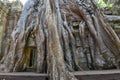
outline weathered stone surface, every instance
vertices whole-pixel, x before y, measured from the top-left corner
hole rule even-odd
[[[73,72],[73,73],[78,79],[79,80],[119,80],[120,78],[119,74],[120,76],[120,70],[103,70],[101,71],[87,71]],[[49,76],[50,75],[44,74],[32,73],[28,72],[30,73],[26,72],[18,72],[16,73],[0,73],[0,80],[48,80]]]
[[[0,2],[0,10],[1,8],[0,13],[3,26],[1,27],[3,27],[2,36],[2,40],[1,47],[2,45],[1,50],[1,54],[4,55],[5,55],[4,52],[5,54],[5,49],[9,41],[10,37],[11,34],[13,30],[17,24],[19,18],[21,14],[22,6],[21,2],[18,0],[14,1],[13,3],[7,2],[2,1],[4,2]]]
[[[7,15],[9,11],[8,5],[7,7],[3,2],[0,1],[0,25],[2,26],[0,26],[2,30],[0,30],[4,32],[1,32],[1,36],[3,36],[1,38],[3,39],[4,34],[5,35],[4,31],[5,33],[6,26],[5,28],[7,19]],[[0,54],[1,52],[1,41],[0,43]]]
[[[49,77],[48,76],[47,74],[43,74],[31,73],[0,73],[0,80],[45,80]]]
[[[119,77],[120,74],[120,70],[103,70],[101,71],[84,71],[80,72],[76,72],[73,74],[77,76],[76,77],[80,80],[120,80],[120,75]]]

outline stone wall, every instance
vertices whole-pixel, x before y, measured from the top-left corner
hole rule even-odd
[[[4,55],[5,55],[4,52],[5,54],[5,50],[7,46],[7,45],[9,42],[10,37],[13,30],[17,24],[18,21],[21,14],[22,6],[23,5],[19,2],[17,1],[19,0],[14,1],[16,2],[10,3],[6,3],[6,5],[1,2],[1,4],[2,4],[4,5],[0,5],[1,6],[1,10],[3,10],[3,12],[0,12],[1,15],[5,15],[3,16],[5,17],[0,19],[3,20],[2,24],[3,24],[2,28],[3,26],[2,34],[2,38],[1,47],[2,45],[1,50],[1,54]]]
[[[5,25],[6,26],[7,19],[7,15],[9,11],[8,5],[7,7],[4,3],[3,4],[0,0],[0,29],[2,29],[1,32],[0,37],[1,35],[1,39],[2,41],[4,36],[5,36],[5,33],[4,33],[6,29]],[[1,41],[0,42],[0,49],[1,47]],[[0,50],[0,55],[1,53],[1,48]]]

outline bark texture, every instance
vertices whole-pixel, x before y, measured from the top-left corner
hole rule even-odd
[[[15,72],[20,70],[24,70],[26,66],[26,57],[25,50],[28,44],[28,42],[32,35],[32,38],[36,45],[37,51],[37,62],[36,71],[42,73],[44,73],[47,69],[47,73],[51,74],[50,75],[50,80],[77,80],[70,72],[74,71],[87,70],[93,70],[115,68],[119,68],[120,58],[120,40],[112,29],[105,21],[102,14],[92,0],[39,0],[28,0],[23,9],[21,17],[18,23],[16,28],[12,33],[10,42],[6,52],[7,55],[3,57],[1,61],[0,70],[4,72]],[[43,66],[47,65],[47,67]]]

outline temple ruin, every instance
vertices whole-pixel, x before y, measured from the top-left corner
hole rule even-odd
[[[2,35],[0,35],[1,37],[1,50],[0,57],[4,56],[2,60],[1,61],[1,65],[5,68],[0,67],[0,71],[4,71],[3,69],[6,69],[5,72],[31,72],[48,73],[52,74],[53,78],[56,78],[55,74],[57,73],[57,68],[59,73],[63,73],[67,74],[66,67],[69,73],[70,70],[73,74],[75,71],[92,70],[100,70],[115,69],[119,68],[120,64],[119,56],[119,45],[117,45],[117,41],[119,44],[120,32],[120,16],[115,14],[108,11],[104,11],[104,15],[100,15],[102,14],[97,9],[96,7],[96,13],[95,11],[92,7],[88,7],[91,9],[86,8],[84,8],[89,6],[83,4],[89,4],[87,3],[81,2],[81,3],[78,1],[77,7],[80,7],[80,9],[82,13],[77,14],[78,8],[75,7],[69,7],[61,3],[62,7],[60,6],[62,17],[58,17],[58,13],[56,13],[55,14],[57,15],[58,19],[62,18],[64,23],[63,23],[61,29],[58,25],[59,24],[52,23],[54,24],[50,24],[49,22],[53,22],[47,18],[47,17],[51,17],[55,23],[56,20],[57,19],[52,16],[52,18],[49,12],[49,6],[50,8],[51,13],[54,13],[54,9],[57,12],[57,9],[52,6],[51,8],[50,4],[55,4],[53,3],[49,3],[49,0],[48,3],[50,5],[45,7],[46,3],[42,4],[39,0],[33,1],[33,6],[31,3],[26,6],[29,6],[24,8],[23,13],[22,13],[22,8],[23,6],[19,0],[15,0],[12,2],[10,2],[6,0],[1,0],[0,3],[0,27]],[[67,75],[61,75],[65,78],[64,79],[69,75],[68,79],[72,76],[74,79],[74,75],[69,74]],[[60,60],[61,54],[59,53],[65,53],[61,56],[64,56],[61,60],[63,59],[63,64],[58,60]],[[56,37],[54,39],[54,33],[51,31],[55,31],[60,38]],[[58,32],[53,29],[57,27],[53,25],[57,25],[58,28]],[[98,33],[96,34],[92,33],[92,30],[98,31]],[[85,17],[85,13],[88,13],[90,17]],[[69,10],[73,11],[74,14],[70,13],[69,14]],[[87,21],[87,18],[91,21],[93,22],[89,24],[89,21]],[[100,64],[97,63],[97,60],[101,60]],[[49,32],[49,38],[45,30]],[[58,44],[56,44],[56,39],[58,39]],[[90,26],[93,25],[95,29],[91,29],[93,28]],[[55,50],[57,45],[58,51]],[[73,5],[75,4],[69,3],[69,5]],[[49,28],[48,25],[52,27],[52,29]],[[61,42],[59,47],[58,45],[60,41]],[[36,2],[41,3],[41,4],[37,4]],[[60,65],[59,66],[58,62],[62,64]],[[109,24],[110,24],[112,28],[110,28]],[[59,55],[56,55],[57,51]],[[56,73],[54,69],[54,67],[56,69]],[[12,31],[14,34],[11,35]],[[47,14],[43,14],[45,13],[45,10]],[[102,41],[103,43],[101,47],[101,45]],[[111,44],[112,46],[113,44],[113,50],[112,48]],[[61,70],[61,65],[63,66]],[[53,72],[50,72],[52,70],[53,68]],[[62,77],[57,74],[57,76]],[[21,16],[21,12],[22,14],[22,19]],[[56,5],[59,5],[56,3],[55,1]],[[53,52],[51,51],[53,48]],[[47,16],[44,15],[49,15],[46,17]],[[71,22],[68,21],[71,20]],[[112,29],[113,27],[114,31]],[[119,38],[117,36],[118,34]],[[53,15],[56,17],[54,14]],[[113,32],[115,31],[116,33]],[[116,52],[113,51],[115,50]],[[103,64],[102,62],[103,59]],[[52,11],[53,8],[53,12]],[[64,64],[65,61],[65,65]]]

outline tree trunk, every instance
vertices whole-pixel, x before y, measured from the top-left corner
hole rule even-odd
[[[25,51],[25,50],[28,45],[30,38],[32,38],[36,45],[37,51],[36,56],[37,54],[37,61],[36,72],[38,72],[42,73],[46,72],[50,74],[50,80],[78,80],[69,72],[75,71],[97,69],[106,69],[116,67],[114,68],[119,68],[120,46],[120,41],[116,34],[115,33],[104,20],[104,19],[101,13],[97,7],[93,2],[94,1],[86,0],[85,1],[81,0],[76,1],[70,0],[71,1],[63,0],[28,0],[23,9],[22,15],[17,25],[16,29],[12,33],[10,42],[8,46],[9,46],[6,52],[7,55],[2,58],[1,63],[0,70],[4,72],[14,72],[18,71],[23,70],[26,68],[27,57]],[[44,66],[46,65],[47,67]]]

